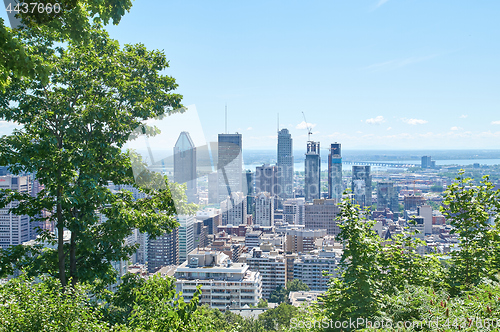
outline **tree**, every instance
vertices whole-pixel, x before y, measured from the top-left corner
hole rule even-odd
[[[6,284],[0,286],[0,332],[21,332],[84,331],[125,331],[118,324],[112,329],[102,320],[102,316],[96,308],[91,305],[87,297],[88,287],[81,285],[74,287],[71,292],[64,292],[57,280],[48,278],[36,284],[31,280],[23,278],[16,278],[11,280]]]
[[[9,166],[14,174],[25,172],[34,173],[44,188],[36,197],[14,192],[3,192],[0,201],[2,206],[16,200],[21,203],[11,212],[33,216],[34,220],[47,219],[54,221],[57,229],[57,239],[46,233],[40,239],[56,243],[58,249],[39,251],[35,258],[44,262],[45,272],[57,276],[64,287],[70,278],[74,285],[80,280],[92,281],[98,279],[110,282],[114,278],[111,262],[126,259],[136,248],[122,243],[135,227],[155,238],[177,226],[173,196],[163,177],[147,171],[140,159],[121,149],[137,127],[147,135],[155,135],[159,130],[142,126],[142,121],[180,111],[181,96],[172,92],[177,86],[173,78],[158,73],[169,66],[164,54],[158,51],[148,51],[142,44],[126,45],[123,49],[97,24],[92,27],[88,43],[69,42],[64,48],[57,44],[51,34],[34,35],[25,31],[19,33],[32,47],[32,53],[46,52],[47,63],[51,63],[48,81],[14,77],[4,92],[0,94],[0,118],[17,123],[24,126],[11,135],[0,138],[0,164]],[[147,194],[146,198],[134,201],[130,192],[124,191],[114,193],[106,186],[110,183],[134,185]],[[71,231],[69,242],[64,242],[64,229]],[[134,178],[132,167],[145,170]],[[41,210],[54,212],[46,218],[39,215]]]
[[[44,10],[27,11],[27,13],[19,12],[18,17],[22,19],[24,29],[35,31],[43,30],[51,33],[59,42],[71,40],[81,42],[88,40],[91,29],[92,19],[107,25],[111,20],[113,24],[118,24],[125,11],[129,11],[132,5],[131,0],[114,1],[110,0],[57,0],[61,10],[57,14],[54,9],[49,13],[49,8],[44,6]],[[5,25],[4,21],[0,18],[0,66],[0,91],[6,87],[13,79],[25,76],[32,78],[38,76],[43,82],[47,80],[48,70],[42,60],[43,56],[33,54],[29,52],[30,46],[11,29]],[[54,2],[46,1],[40,1],[36,3],[50,4],[51,9]]]
[[[381,290],[382,268],[380,264],[378,255],[381,250],[381,239],[373,229],[374,221],[365,219],[369,210],[361,210],[359,205],[353,205],[348,197],[342,201],[338,218],[341,230],[336,239],[344,244],[343,254],[339,264],[340,266],[341,278],[332,279],[328,290],[324,297],[325,315],[332,320],[345,320],[361,318],[368,318],[379,313],[379,309]]]
[[[280,285],[278,285],[270,294],[269,298],[269,302],[272,303],[281,303],[286,302],[288,293],[286,289]]]
[[[286,284],[286,288],[288,292],[288,293],[292,291],[309,291],[310,289],[308,285],[306,284],[301,280],[297,279],[293,279],[293,280],[287,282]]]
[[[297,314],[298,309],[291,305],[285,303],[281,303],[277,308],[270,309],[259,315],[258,320],[263,324],[264,328],[268,331],[276,331],[290,326],[291,319]]]
[[[477,283],[484,277],[490,278],[494,276],[500,266],[498,258],[500,243],[500,237],[498,229],[500,218],[500,190],[494,190],[494,184],[490,182],[488,176],[484,176],[479,185],[474,186],[471,178],[464,177],[464,171],[461,170],[455,182],[448,186],[444,194],[444,199],[441,211],[455,229],[451,232],[459,235],[460,251],[451,251],[452,259],[449,283],[452,288],[469,287]],[[490,222],[494,219],[495,223]]]

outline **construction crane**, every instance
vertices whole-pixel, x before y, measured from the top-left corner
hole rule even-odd
[[[306,126],[306,127],[308,131],[308,141],[311,141],[310,137],[312,133],[312,129],[309,125],[309,124],[306,119],[304,112],[302,110],[302,112]]]

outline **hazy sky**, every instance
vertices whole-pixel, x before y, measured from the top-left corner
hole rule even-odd
[[[111,36],[123,43],[144,43],[148,48],[164,50],[171,66],[165,73],[176,78],[184,105],[194,105],[207,141],[216,141],[218,133],[224,132],[224,106],[228,107],[228,131],[243,133],[243,148],[276,148],[277,112],[280,118],[280,128],[288,127],[294,140],[294,149],[305,148],[307,136],[302,111],[313,128],[312,140],[320,140],[323,147],[335,141],[342,143],[343,149],[401,149],[500,148],[500,2],[400,0],[321,1],[158,1],[135,1],[130,13],[126,14],[119,26],[109,28]],[[10,127],[0,122],[0,129],[4,134]]]

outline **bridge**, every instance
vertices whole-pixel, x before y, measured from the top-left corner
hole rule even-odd
[[[381,166],[399,168],[401,168],[420,167],[420,165],[414,164],[395,163],[387,162],[376,162],[356,161],[343,161],[344,164],[357,165]]]

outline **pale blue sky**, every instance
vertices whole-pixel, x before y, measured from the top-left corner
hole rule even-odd
[[[207,141],[215,141],[218,133],[224,132],[224,105],[228,106],[228,132],[242,132],[244,149],[276,148],[276,115],[280,112],[280,126],[289,128],[294,139],[294,150],[305,146],[307,130],[301,128],[302,110],[313,127],[312,139],[320,141],[323,147],[335,141],[342,143],[344,149],[399,149],[500,148],[500,2],[399,0],[320,1],[156,1],[135,1],[130,13],[126,14],[119,26],[109,28],[111,36],[123,43],[144,43],[148,48],[164,50],[172,66],[165,72],[176,78],[185,105],[195,105]]]

